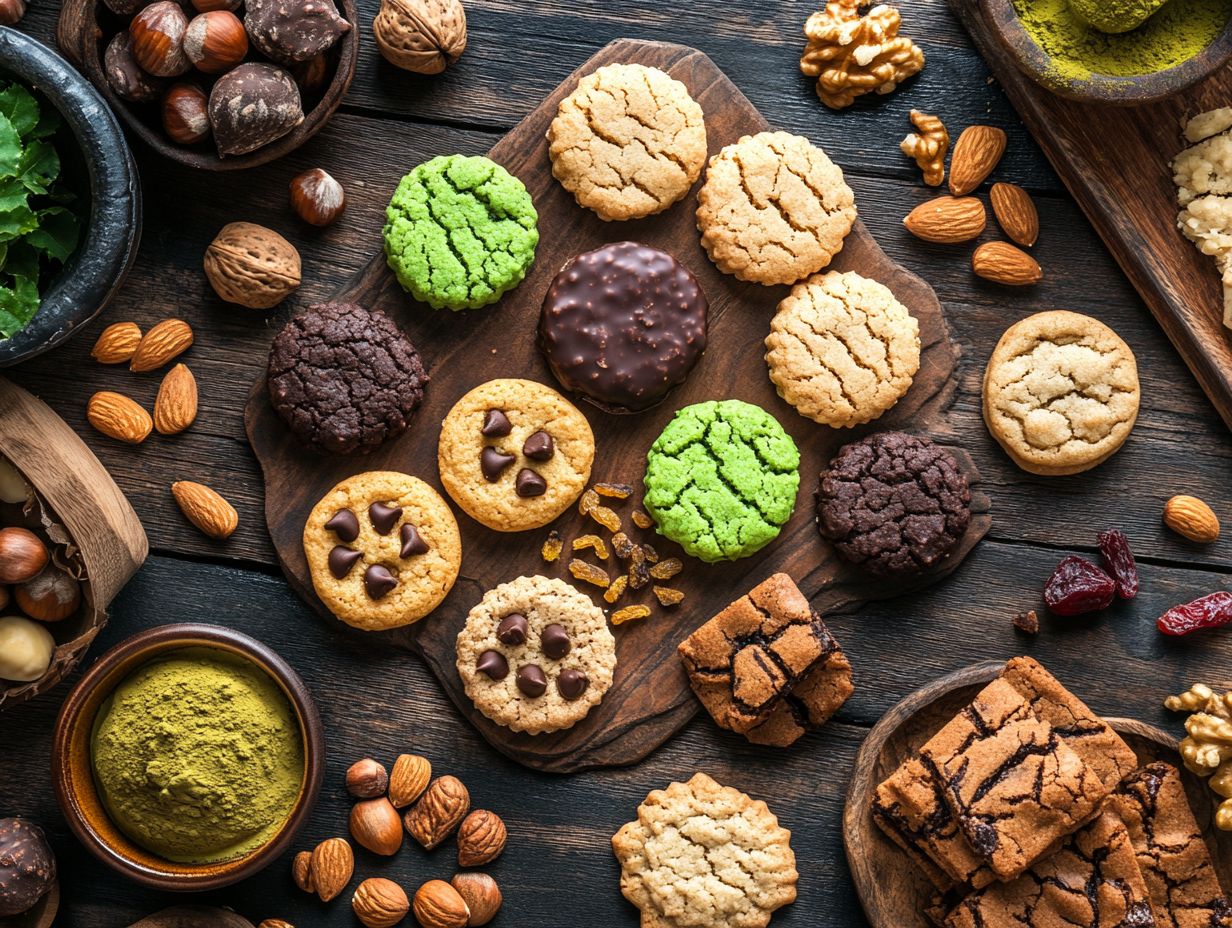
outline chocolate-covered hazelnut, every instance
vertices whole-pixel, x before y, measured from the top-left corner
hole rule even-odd
[[[332,0],[247,0],[244,23],[252,44],[271,60],[288,65],[308,60],[323,53],[351,28],[350,23],[339,14]]]
[[[116,34],[109,43],[104,53],[104,72],[109,85],[118,96],[131,102],[152,102],[161,96],[165,82],[149,74],[138,65],[132,53],[132,38],[126,30]]]
[[[275,66],[259,63],[245,63],[222,75],[213,86],[209,102],[209,114],[219,155],[223,157],[249,153],[282,137],[303,122],[304,116],[298,88],[286,70]]]
[[[52,886],[56,877],[56,861],[42,829],[28,820],[21,818],[0,818],[0,918],[18,915],[30,910]]]

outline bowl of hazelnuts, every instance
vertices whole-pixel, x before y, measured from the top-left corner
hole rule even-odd
[[[359,42],[354,0],[64,0],[57,29],[58,45],[100,90],[128,127],[159,154],[192,167],[217,171],[241,169],[267,163],[294,150],[323,127],[340,104],[354,76]]]

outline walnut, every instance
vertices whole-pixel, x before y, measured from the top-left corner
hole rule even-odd
[[[224,226],[207,249],[204,260],[205,273],[215,291],[225,301],[256,309],[267,309],[279,303],[299,286],[301,279],[301,261],[297,250],[282,236],[270,229],[248,222],[234,222]]]
[[[456,61],[464,51],[467,41],[467,28],[465,12],[460,0],[382,0],[380,10],[372,25],[379,51],[385,59],[399,68],[423,74],[439,74]]]
[[[858,0],[829,0],[824,9],[810,16],[804,28],[808,43],[800,61],[801,72],[817,79],[817,94],[825,104],[834,109],[841,109],[851,104],[857,96],[872,92],[886,94],[893,90],[899,83],[922,70],[925,62],[923,52],[910,39],[899,36],[900,16],[897,10],[885,5],[876,5],[862,16],[860,10],[867,5]]]
[[[950,135],[939,117],[913,109],[910,114],[911,120],[917,131],[908,135],[902,142],[900,147],[904,154],[914,159],[922,172],[925,185],[936,187],[942,184],[945,174],[945,160],[950,142]]]
[[[1188,770],[1200,776],[1209,776],[1211,789],[1224,800],[1218,808],[1215,819],[1217,827],[1226,831],[1232,831],[1232,691],[1219,695],[1203,684],[1195,684],[1189,691],[1178,696],[1170,696],[1165,701],[1166,708],[1176,711],[1188,711],[1192,713],[1185,722],[1187,736],[1180,742],[1180,753]]]

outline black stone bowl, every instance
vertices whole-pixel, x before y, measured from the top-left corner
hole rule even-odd
[[[76,252],[44,288],[38,312],[22,331],[7,339],[0,339],[0,367],[6,367],[54,347],[98,314],[122,284],[137,252],[141,225],[141,192],[136,166],[117,119],[90,82],[52,49],[13,29],[0,26],[0,78],[19,81],[32,89],[43,103],[56,107],[65,123],[56,141],[65,181],[78,192],[78,201],[90,208]]]

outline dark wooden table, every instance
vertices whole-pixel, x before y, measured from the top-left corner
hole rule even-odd
[[[498,810],[510,825],[510,847],[493,868],[507,902],[496,924],[524,926],[635,925],[637,912],[621,899],[609,838],[648,791],[701,770],[767,800],[793,835],[801,876],[799,901],[774,919],[777,926],[863,924],[843,854],[840,815],[854,756],[868,728],[896,701],[935,676],[981,659],[1035,654],[1099,710],[1180,728],[1159,702],[1194,681],[1232,679],[1232,633],[1165,643],[1151,622],[1165,607],[1229,585],[1231,540],[1198,549],[1171,536],[1159,522],[1163,501],[1177,491],[1202,496],[1228,517],[1232,439],[1023,129],[942,0],[903,0],[905,28],[929,54],[927,70],[906,89],[837,114],[824,108],[797,69],[802,24],[816,6],[804,0],[667,3],[650,0],[468,0],[471,45],[457,68],[434,80],[401,73],[381,61],[366,30],[357,78],[342,111],[319,137],[282,162],[232,177],[176,169],[138,149],[146,193],[145,235],[134,274],[102,319],[63,348],[11,371],[15,380],[43,397],[85,437],[131,498],[149,533],[154,555],[117,601],[92,655],[143,628],[176,620],[226,623],[268,642],[296,667],[314,691],[329,734],[328,783],[298,847],[344,832],[348,807],[341,776],[353,759],[414,750],[466,781],[478,804]],[[261,482],[242,429],[242,402],[262,367],[271,333],[295,309],[327,296],[377,249],[383,207],[402,172],[436,153],[485,151],[575,67],[612,39],[628,35],[693,45],[709,53],[774,124],[820,142],[846,171],[864,218],[887,252],[934,284],[963,349],[954,439],[971,450],[994,501],[993,531],[951,579],[921,596],[882,603],[830,621],[856,667],[857,692],[833,723],[785,753],[755,749],[699,716],[678,736],[637,767],[560,778],[526,771],[490,749],[465,723],[418,660],[318,617],[293,596],[278,571],[263,524]],[[1058,306],[1095,314],[1117,329],[1137,353],[1143,388],[1142,414],[1130,443],[1110,462],[1089,475],[1050,479],[1027,476],[1005,459],[980,422],[979,387],[984,363],[1003,328],[1033,311]],[[1035,289],[1012,293],[973,278],[966,251],[917,243],[903,229],[900,218],[930,195],[898,148],[912,107],[940,113],[954,132],[975,121],[1002,126],[1011,140],[997,178],[1024,184],[1038,199],[1043,231],[1036,251],[1048,277]],[[49,827],[64,876],[64,926],[121,926],[176,900],[124,883],[94,862],[69,834],[54,802],[48,774],[52,726],[65,686],[0,716],[0,815],[25,813]],[[201,419],[185,435],[128,448],[96,435],[84,421],[85,400],[95,389],[123,389],[150,407],[159,378],[93,364],[88,352],[103,323],[131,319],[145,326],[169,315],[187,318],[198,334],[188,358],[201,387]],[[1051,621],[1031,640],[1012,630],[1010,616],[1038,605],[1041,583],[1063,552],[1093,549],[1096,532],[1112,524],[1128,531],[1143,571],[1143,594],[1096,619]],[[210,291],[200,269],[202,252],[219,227],[232,219],[262,222],[287,234],[304,255],[304,285],[295,297],[270,315],[223,304]],[[355,923],[345,899],[325,907],[292,886],[287,856],[262,875],[201,900],[231,906],[249,918],[281,917],[301,927]],[[294,173],[320,164],[346,184],[351,206],[334,229],[309,231],[289,211],[285,189]],[[211,544],[183,520],[170,498],[169,483],[197,479],[223,490],[240,512],[240,530],[226,545]],[[412,846],[388,862],[360,853],[361,873],[393,877],[408,889],[454,872],[449,849],[429,855]],[[22,28],[50,41],[56,9],[35,3]],[[371,21],[377,0],[361,0],[361,22]]]

